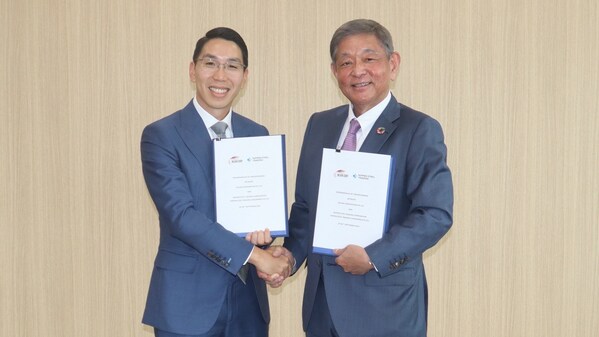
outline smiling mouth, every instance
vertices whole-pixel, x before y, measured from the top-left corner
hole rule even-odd
[[[362,82],[358,83],[352,84],[352,87],[358,88],[365,87],[371,84],[371,82]]]
[[[221,88],[213,87],[209,87],[209,90],[217,94],[225,94],[230,90],[227,88]]]

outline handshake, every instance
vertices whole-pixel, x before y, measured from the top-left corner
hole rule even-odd
[[[259,277],[272,287],[276,288],[281,286],[285,279],[291,275],[295,264],[295,259],[289,250],[281,246],[271,246],[265,249],[254,248],[251,254],[248,262],[255,266]],[[273,242],[269,229],[262,231],[255,231],[246,235],[246,240],[257,246],[263,246],[268,245]]]

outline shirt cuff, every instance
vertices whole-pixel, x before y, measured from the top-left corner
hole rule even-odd
[[[246,265],[248,262],[253,252],[256,247],[257,246],[253,246],[251,251],[250,252],[250,253],[243,264],[244,265]]]

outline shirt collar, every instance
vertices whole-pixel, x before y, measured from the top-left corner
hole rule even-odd
[[[211,136],[212,139],[216,138],[216,134],[212,131],[211,126],[220,121],[217,119],[201,107],[195,96],[193,99],[193,104],[203,121],[206,128]],[[226,132],[228,138],[232,138],[233,136],[231,120],[232,118],[232,109],[231,107],[226,116],[221,120],[228,125]]]
[[[350,104],[348,111],[348,115],[347,124],[352,118],[357,118],[360,124],[361,128],[364,132],[364,134],[368,134],[368,132],[387,106],[391,98],[391,92],[389,91],[386,97],[379,103],[370,109],[366,111],[358,117],[355,117],[353,110],[353,104]]]
[[[369,133],[377,119],[378,119],[391,100],[391,94],[390,90],[386,97],[379,103],[358,117],[355,117],[353,110],[353,105],[350,103],[346,120],[343,127],[340,139],[338,141],[338,149],[342,146],[343,141],[349,129],[350,122],[353,118],[357,118],[357,119],[360,124],[360,130],[356,133],[357,139],[357,145],[356,149],[359,150],[364,141],[366,137]]]
[[[358,117],[355,116],[353,106],[352,104],[349,105],[348,114],[346,123],[349,127],[349,123],[353,118],[357,118],[360,123],[360,128],[362,132],[362,137],[358,142],[360,146],[365,137],[370,131],[370,130],[376,121],[381,115],[391,100],[391,90],[387,95],[381,102],[362,114]]]

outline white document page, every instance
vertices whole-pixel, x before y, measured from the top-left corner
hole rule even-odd
[[[391,156],[387,155],[348,151],[337,151],[333,149],[324,149],[321,170],[313,247],[314,252],[323,254],[334,255],[333,249],[340,249],[352,244],[364,247],[382,237],[387,225],[388,209],[393,161]]]
[[[230,138],[214,141],[214,162],[216,205],[217,222],[229,230],[236,233],[240,236],[244,236],[249,232],[269,228],[272,236],[286,236],[288,232],[287,227],[287,217],[285,147],[284,135]]]

